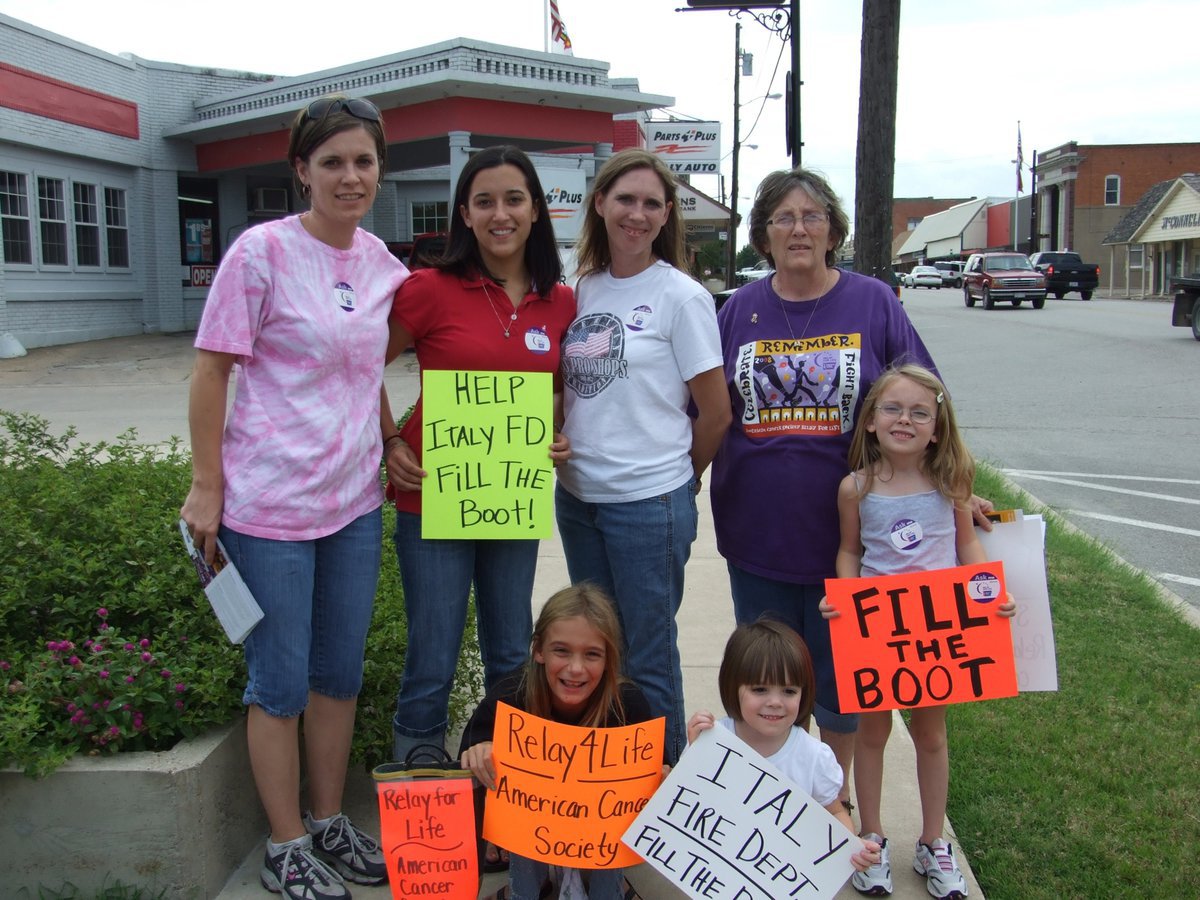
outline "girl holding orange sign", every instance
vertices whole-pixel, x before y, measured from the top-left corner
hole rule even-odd
[[[849,452],[850,473],[840,484],[838,495],[841,539],[836,564],[838,578],[900,574],[985,562],[987,557],[974,529],[970,505],[975,467],[956,426],[951,400],[940,380],[927,368],[909,364],[886,370],[868,392]],[[915,849],[913,869],[925,877],[928,893],[937,898],[964,898],[968,891],[951,846],[943,837],[949,773],[945,705],[912,708],[910,730],[916,749],[918,783],[922,809],[922,831]],[[862,827],[860,835],[880,845],[880,862],[852,875],[851,884],[861,893],[880,897],[893,891],[888,847],[880,815],[884,752],[892,726],[892,710],[861,713],[854,762],[854,777]],[[998,616],[1013,617],[1015,604],[1010,596],[995,609]],[[823,598],[820,608],[826,619],[840,614]]]
[[[492,743],[498,703],[502,702],[539,717],[566,724],[592,728],[615,727],[648,721],[653,717],[647,699],[637,685],[621,676],[621,630],[613,605],[603,591],[587,582],[559,590],[545,603],[536,622],[525,667],[500,680],[488,693],[469,719],[460,744],[460,761],[489,791],[496,788],[496,773],[492,759]],[[548,864],[511,853],[509,860],[509,884],[495,893],[494,900],[520,900],[548,897],[553,889]],[[641,900],[635,890],[625,881],[622,868],[587,870],[562,870],[563,879],[587,877],[587,896],[592,900]]]

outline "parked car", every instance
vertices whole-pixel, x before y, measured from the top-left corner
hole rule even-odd
[[[416,235],[412,241],[396,242],[388,242],[387,246],[390,252],[403,262],[411,270],[427,267],[444,252],[448,236],[448,232],[429,232]]]
[[[738,270],[735,273],[735,283],[739,285],[743,284],[769,276],[774,272],[767,260],[763,259],[751,267]]]
[[[942,284],[942,277],[938,270],[932,266],[921,265],[915,267],[904,276],[904,287],[915,287],[940,288]]]
[[[1062,299],[1066,293],[1078,291],[1083,301],[1089,301],[1099,282],[1099,265],[1084,263],[1078,253],[1067,251],[1042,251],[1033,254],[1030,261],[1034,267],[1046,277],[1047,291],[1058,299]]]
[[[1189,276],[1172,278],[1170,287],[1174,293],[1172,312],[1172,325],[1178,327],[1190,327],[1194,338],[1200,342],[1200,270]]]
[[[963,290],[965,305],[972,308],[978,296],[986,310],[993,309],[996,301],[1010,301],[1014,307],[1019,307],[1023,301],[1030,300],[1035,309],[1043,309],[1046,298],[1046,282],[1042,274],[1035,270],[1027,257],[1017,252],[990,252],[972,254],[967,261],[963,276]]]
[[[938,271],[941,277],[942,285],[957,288],[962,288],[962,273],[965,266],[965,262],[960,260],[949,260],[947,261],[938,261],[932,264]]]

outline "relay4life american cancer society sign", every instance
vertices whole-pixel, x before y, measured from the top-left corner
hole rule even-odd
[[[901,575],[826,580],[828,602],[841,613],[829,622],[840,706],[843,712],[881,711],[1016,696],[1017,685],[1010,620],[995,614],[995,608],[1006,596],[1002,562],[991,562]]]
[[[510,852],[556,865],[581,869],[608,869],[636,865],[642,860],[621,842],[621,835],[647,803],[662,779],[665,720],[661,718],[622,727],[590,728],[555,723],[499,702],[497,709],[492,749],[497,786],[486,794],[482,837]]]
[[[543,539],[552,537],[554,476],[548,449],[553,439],[553,382],[551,373],[428,370],[422,373],[423,419],[423,467],[427,474],[422,485],[422,537],[428,539]]]

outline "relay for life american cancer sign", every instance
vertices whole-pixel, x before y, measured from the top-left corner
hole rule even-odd
[[[1003,567],[999,560],[971,565],[900,575],[826,580],[826,596],[840,615],[830,620],[830,631],[840,706],[843,712],[870,712],[1016,696],[1017,687],[1010,619],[995,615],[995,608],[1006,596]]]
[[[553,382],[551,373],[428,370],[422,373],[423,418],[423,468],[427,474],[422,484],[422,537],[428,539],[543,539],[552,537],[554,476],[548,448],[553,439]]]
[[[499,702],[497,709],[492,748],[497,787],[486,794],[482,837],[510,852],[556,865],[580,869],[608,869],[636,865],[642,860],[621,842],[621,835],[647,803],[662,779],[665,720],[661,718],[622,727],[590,728],[555,723]]]
[[[850,858],[863,843],[808,794],[726,728],[719,725],[703,732],[685,753],[621,839],[678,888],[696,900],[768,900],[833,897],[854,870]]]

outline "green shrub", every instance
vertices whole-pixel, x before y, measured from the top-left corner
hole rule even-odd
[[[229,644],[201,590],[178,535],[178,510],[191,483],[190,458],[176,439],[161,446],[139,444],[132,429],[110,443],[76,443],[74,429],[52,436],[45,418],[0,411],[0,727],[0,764],[15,764],[31,775],[45,775],[77,752],[96,754],[130,750],[161,750],[241,715],[245,669],[241,649]],[[392,711],[407,643],[401,587],[390,536],[393,514],[385,510],[384,565],[371,632],[352,759],[368,768],[390,758]],[[479,694],[482,678],[472,616],[452,701],[452,720],[461,722]]]

